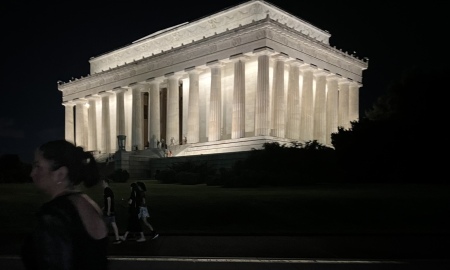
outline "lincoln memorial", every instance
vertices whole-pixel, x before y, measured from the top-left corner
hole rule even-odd
[[[359,119],[359,91],[362,85],[362,73],[368,66],[368,60],[359,58],[329,44],[331,34],[265,1],[252,0],[197,20],[180,24],[151,34],[122,47],[89,59],[90,74],[70,81],[57,83],[65,109],[65,138],[91,151],[101,160],[114,158],[117,168],[133,169],[164,157],[206,156],[216,154],[247,152],[253,149],[261,149],[265,142],[305,142],[313,140],[331,147],[331,133],[337,132],[338,127],[350,128],[350,122]],[[139,169],[134,169],[136,176]]]

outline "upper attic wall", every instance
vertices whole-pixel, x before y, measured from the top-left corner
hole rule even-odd
[[[272,19],[327,45],[329,44],[330,34],[266,2],[258,0],[253,0],[189,23],[184,23],[177,26],[171,27],[142,38],[125,47],[119,49],[91,59],[90,62],[90,70],[91,74],[96,73],[113,68],[160,53],[180,46],[236,28],[240,26],[264,19],[268,16]]]

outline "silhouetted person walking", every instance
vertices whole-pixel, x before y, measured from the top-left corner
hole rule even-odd
[[[139,195],[139,191],[136,183],[132,183],[130,186],[131,191],[130,196],[128,201],[129,207],[129,215],[128,219],[127,230],[124,235],[119,238],[123,241],[127,240],[128,237],[130,233],[139,234],[140,236],[141,237],[136,240],[138,242],[142,242],[146,241],[142,228],[140,220],[138,216],[140,210],[139,206],[140,200],[138,197]]]
[[[137,185],[140,193],[138,197],[140,200],[140,211],[138,217],[139,215],[140,220],[142,220],[145,225],[150,229],[151,233],[151,239],[156,239],[159,235],[154,228],[148,221],[149,216],[150,217],[147,205],[146,204],[146,192],[147,190],[145,184],[142,182],[136,182]]]
[[[112,227],[114,232],[115,240],[112,244],[117,244],[121,243],[121,242],[116,221],[115,208],[114,193],[112,190],[109,185],[109,180],[105,179],[103,181],[104,195],[104,199],[103,214],[105,218],[106,223]]]

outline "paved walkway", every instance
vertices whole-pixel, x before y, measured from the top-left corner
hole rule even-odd
[[[229,269],[296,269],[295,265],[301,264],[303,269],[335,269],[340,266],[350,269],[393,269],[397,270],[450,269],[450,258],[448,250],[450,243],[450,235],[321,235],[267,236],[203,235],[163,235],[154,240],[149,240],[145,242],[138,242],[131,240],[118,244],[112,244],[113,238],[109,247],[109,256],[112,262],[112,269],[166,269],[170,266],[176,269],[214,269]],[[23,270],[19,256],[20,244],[22,240],[21,236],[3,235],[0,244],[0,264],[10,269]]]
[[[162,235],[156,239],[140,243],[131,240],[115,245],[111,244],[109,252],[111,256],[148,256],[181,257],[266,258],[328,259],[409,260],[450,260],[448,249],[450,242],[450,235],[321,235],[289,236],[238,236],[214,235],[210,236]]]
[[[450,261],[450,255],[448,251],[450,244],[450,235],[306,235],[266,236],[262,235],[248,236],[224,235],[163,235],[156,239],[143,242],[138,242],[130,240],[117,244],[112,244],[113,238],[109,247],[109,256],[114,257],[172,257],[197,258],[201,257],[228,258],[263,258],[302,259],[354,259],[377,260],[439,260]],[[20,254],[20,245],[23,240],[23,236],[13,235],[3,235],[0,244],[0,256],[14,256]]]

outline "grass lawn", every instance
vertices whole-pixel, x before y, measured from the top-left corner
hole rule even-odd
[[[232,189],[202,185],[189,186],[174,184],[161,184],[154,180],[146,180],[147,190],[147,198],[150,214],[150,222],[161,234],[239,234],[243,235],[262,234],[299,234],[360,233],[450,233],[450,225],[448,217],[450,211],[450,185],[402,184],[322,185],[299,187]],[[31,184],[0,184],[0,212],[1,232],[5,234],[20,234],[30,231],[35,224],[35,214],[40,205],[46,201],[47,197],[41,193]],[[130,191],[128,183],[114,183],[110,185],[116,195],[117,223],[122,234],[125,230],[128,211],[127,200]],[[98,186],[85,191],[102,207],[103,194],[102,187]]]

